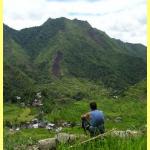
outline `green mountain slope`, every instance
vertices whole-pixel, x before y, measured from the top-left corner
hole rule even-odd
[[[140,44],[136,44],[124,43],[118,40],[111,38],[105,33],[101,31],[91,27],[89,23],[85,21],[81,21],[76,19],[72,20],[64,18],[58,18],[56,19],[48,19],[43,25],[36,27],[28,28],[18,31],[12,29],[5,25],[4,26],[4,67],[7,63],[10,67],[16,66],[14,67],[23,73],[20,75],[27,84],[26,79],[24,79],[24,74],[28,80],[36,81],[35,82],[34,86],[38,87],[38,86],[46,83],[51,85],[52,81],[66,77],[71,80],[71,78],[83,78],[88,81],[88,80],[105,86],[105,88],[108,88],[118,93],[123,90],[127,87],[136,83],[145,78],[146,74],[146,47]],[[8,71],[4,71],[4,76],[5,80],[4,85],[10,80],[11,76],[11,69],[6,70]],[[8,84],[12,85],[9,89],[11,94],[15,88],[10,82]],[[16,76],[14,76],[14,81],[16,81]],[[5,87],[6,91],[8,90],[8,87]],[[11,49],[14,53],[12,55]],[[6,75],[10,73],[10,76]],[[21,82],[20,85],[24,85]],[[24,86],[21,87],[24,89]]]
[[[132,86],[129,87],[128,90],[127,89],[124,93],[124,96],[126,99],[137,100],[135,101],[140,100],[141,101],[146,100],[147,96],[147,87],[146,83],[148,83],[146,81],[148,80],[144,79],[142,80],[136,84]]]
[[[25,50],[16,42],[11,38],[11,34],[13,34],[15,31],[7,27],[6,27],[4,31],[5,32],[4,37],[4,95],[5,99],[10,101],[11,99],[12,101],[16,98],[14,97],[18,95],[22,96],[25,91],[30,89],[34,82],[31,75],[32,70],[30,61],[30,57],[27,55]],[[7,32],[7,30],[13,31],[11,32]]]

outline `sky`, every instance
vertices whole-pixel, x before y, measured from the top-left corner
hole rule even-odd
[[[76,18],[80,20],[85,20],[89,22],[93,27],[103,31],[107,33],[111,37],[127,42],[134,43],[141,43],[147,46],[146,33],[147,26],[146,13],[146,0],[4,0],[3,3],[4,3],[3,14],[3,19],[4,23],[13,28],[19,30],[25,28],[34,26],[38,26],[44,23],[48,18],[52,18],[65,17],[71,19]]]

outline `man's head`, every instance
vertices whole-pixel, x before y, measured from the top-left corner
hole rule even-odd
[[[91,102],[90,105],[91,110],[96,110],[97,109],[97,105],[96,102]]]

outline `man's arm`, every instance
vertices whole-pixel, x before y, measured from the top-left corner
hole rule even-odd
[[[87,113],[82,115],[81,114],[81,119],[84,119],[85,118],[89,120],[90,118],[90,112]]]

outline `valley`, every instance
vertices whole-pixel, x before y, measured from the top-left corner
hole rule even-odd
[[[139,131],[142,135],[132,138],[107,137],[103,140],[99,140],[77,147],[78,150],[88,148],[91,150],[95,148],[123,150],[130,150],[134,149],[143,150],[146,146],[147,111],[146,62],[146,47],[141,44],[133,44],[124,42],[110,37],[104,32],[93,28],[88,22],[75,19],[73,20],[62,17],[61,18],[53,19],[50,18],[40,26],[19,30],[15,30],[4,24],[4,149],[9,150],[15,149],[18,150],[33,149],[39,140],[53,137],[61,132],[69,134],[82,135],[86,135],[81,127],[81,114],[89,111],[89,102],[94,101],[98,104],[98,108],[104,112],[105,118],[105,124],[106,132],[114,128],[120,131]],[[58,144],[58,149],[67,149],[71,144]],[[82,142],[79,138],[75,143]],[[88,134],[84,140],[90,138]],[[57,126],[56,127],[51,129],[51,125]]]

